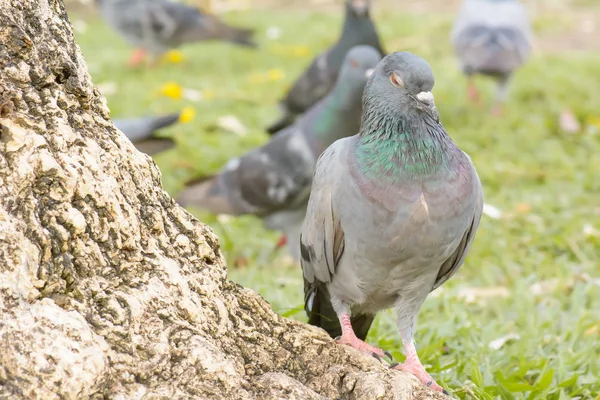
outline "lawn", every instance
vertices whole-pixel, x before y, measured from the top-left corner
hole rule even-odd
[[[494,208],[484,216],[469,257],[457,275],[428,298],[419,316],[415,341],[422,360],[436,380],[460,398],[493,399],[600,399],[600,151],[600,13],[592,1],[578,1],[576,10],[564,8],[560,0],[545,9],[538,4],[534,25],[538,41],[533,59],[513,77],[509,102],[503,118],[491,118],[487,105],[476,107],[467,102],[464,77],[460,74],[449,41],[453,7],[430,8],[380,6],[373,15],[388,51],[409,50],[429,60],[436,77],[434,93],[441,120],[456,143],[472,157],[483,184],[486,203]],[[106,96],[113,118],[163,113],[193,106],[195,120],[163,132],[176,138],[178,147],[154,157],[163,174],[164,189],[175,196],[188,178],[217,171],[227,160],[269,140],[262,129],[277,116],[276,101],[312,58],[337,37],[342,15],[333,7],[325,11],[302,9],[253,10],[228,13],[222,17],[232,23],[256,28],[261,48],[257,51],[212,42],[183,48],[184,62],[162,64],[152,69],[133,70],[125,66],[131,49],[92,11],[71,12],[71,19],[94,82]],[[265,230],[254,217],[224,218],[190,210],[219,234],[231,279],[260,293],[281,315],[304,321],[301,269],[288,261],[284,251],[273,251],[278,234]],[[367,341],[390,350],[397,360],[404,359],[392,311],[379,315]],[[569,107],[581,123],[581,131],[572,135],[561,130],[557,119],[562,109]],[[217,122],[224,116],[234,116],[248,129],[246,134],[233,133]],[[170,81],[185,89],[183,98],[177,100],[161,94],[161,88]],[[483,78],[477,82],[489,102],[495,86]],[[582,16],[596,19],[583,30]]]

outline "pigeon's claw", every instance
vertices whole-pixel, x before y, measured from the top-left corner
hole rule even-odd
[[[129,66],[132,67],[136,67],[143,62],[146,58],[146,52],[142,49],[136,49],[132,54],[128,62]]]
[[[391,361],[389,362],[393,362],[394,360],[392,354],[388,351],[384,351],[385,356]]]
[[[425,369],[418,359],[414,360],[414,359],[407,358],[407,360],[403,363],[398,364],[392,368],[394,369],[410,373],[417,377],[424,385],[429,387],[439,392],[443,392],[448,393],[439,385],[438,385]]]
[[[343,314],[339,316],[340,323],[342,330],[342,336],[335,341],[340,344],[344,344],[354,348],[368,355],[374,356],[379,360],[384,357],[384,352],[380,349],[369,344],[358,338],[355,334],[352,327],[350,318],[349,314]]]
[[[477,105],[480,104],[480,97],[479,92],[477,88],[472,80],[469,80],[467,87],[467,93],[469,100],[473,103]]]
[[[384,352],[380,349],[369,344],[359,339],[354,335],[342,335],[342,337],[336,341],[338,343],[347,345],[364,353],[373,356],[379,360],[384,357]]]

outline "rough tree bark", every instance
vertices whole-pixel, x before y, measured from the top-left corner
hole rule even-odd
[[[278,316],[260,296],[227,280],[225,263],[220,255],[218,237],[184,210],[161,188],[160,173],[151,158],[136,151],[131,143],[112,126],[104,99],[93,86],[74,38],[61,0],[0,0],[0,398],[5,399],[347,399],[393,399],[444,398],[421,386],[413,377],[387,369],[375,360],[333,343],[323,331]]]

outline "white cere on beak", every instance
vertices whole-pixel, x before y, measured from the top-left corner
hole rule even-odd
[[[365,73],[366,78],[368,78],[373,74],[374,70],[372,67],[371,69],[367,69]]]
[[[420,101],[426,104],[430,104],[430,105],[434,103],[434,98],[433,94],[429,91],[425,92],[421,92],[415,96]]]

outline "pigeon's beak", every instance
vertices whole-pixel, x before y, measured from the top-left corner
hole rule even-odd
[[[365,71],[365,77],[368,78],[373,74],[374,70],[374,68],[370,68]]]
[[[423,108],[428,111],[435,120],[439,122],[439,115],[436,107],[434,101],[434,97],[431,92],[427,91],[428,92],[421,92],[416,95],[416,98]]]
[[[369,9],[369,5],[367,0],[352,0],[351,2],[351,6],[354,13],[358,16],[364,16],[368,14]]]

